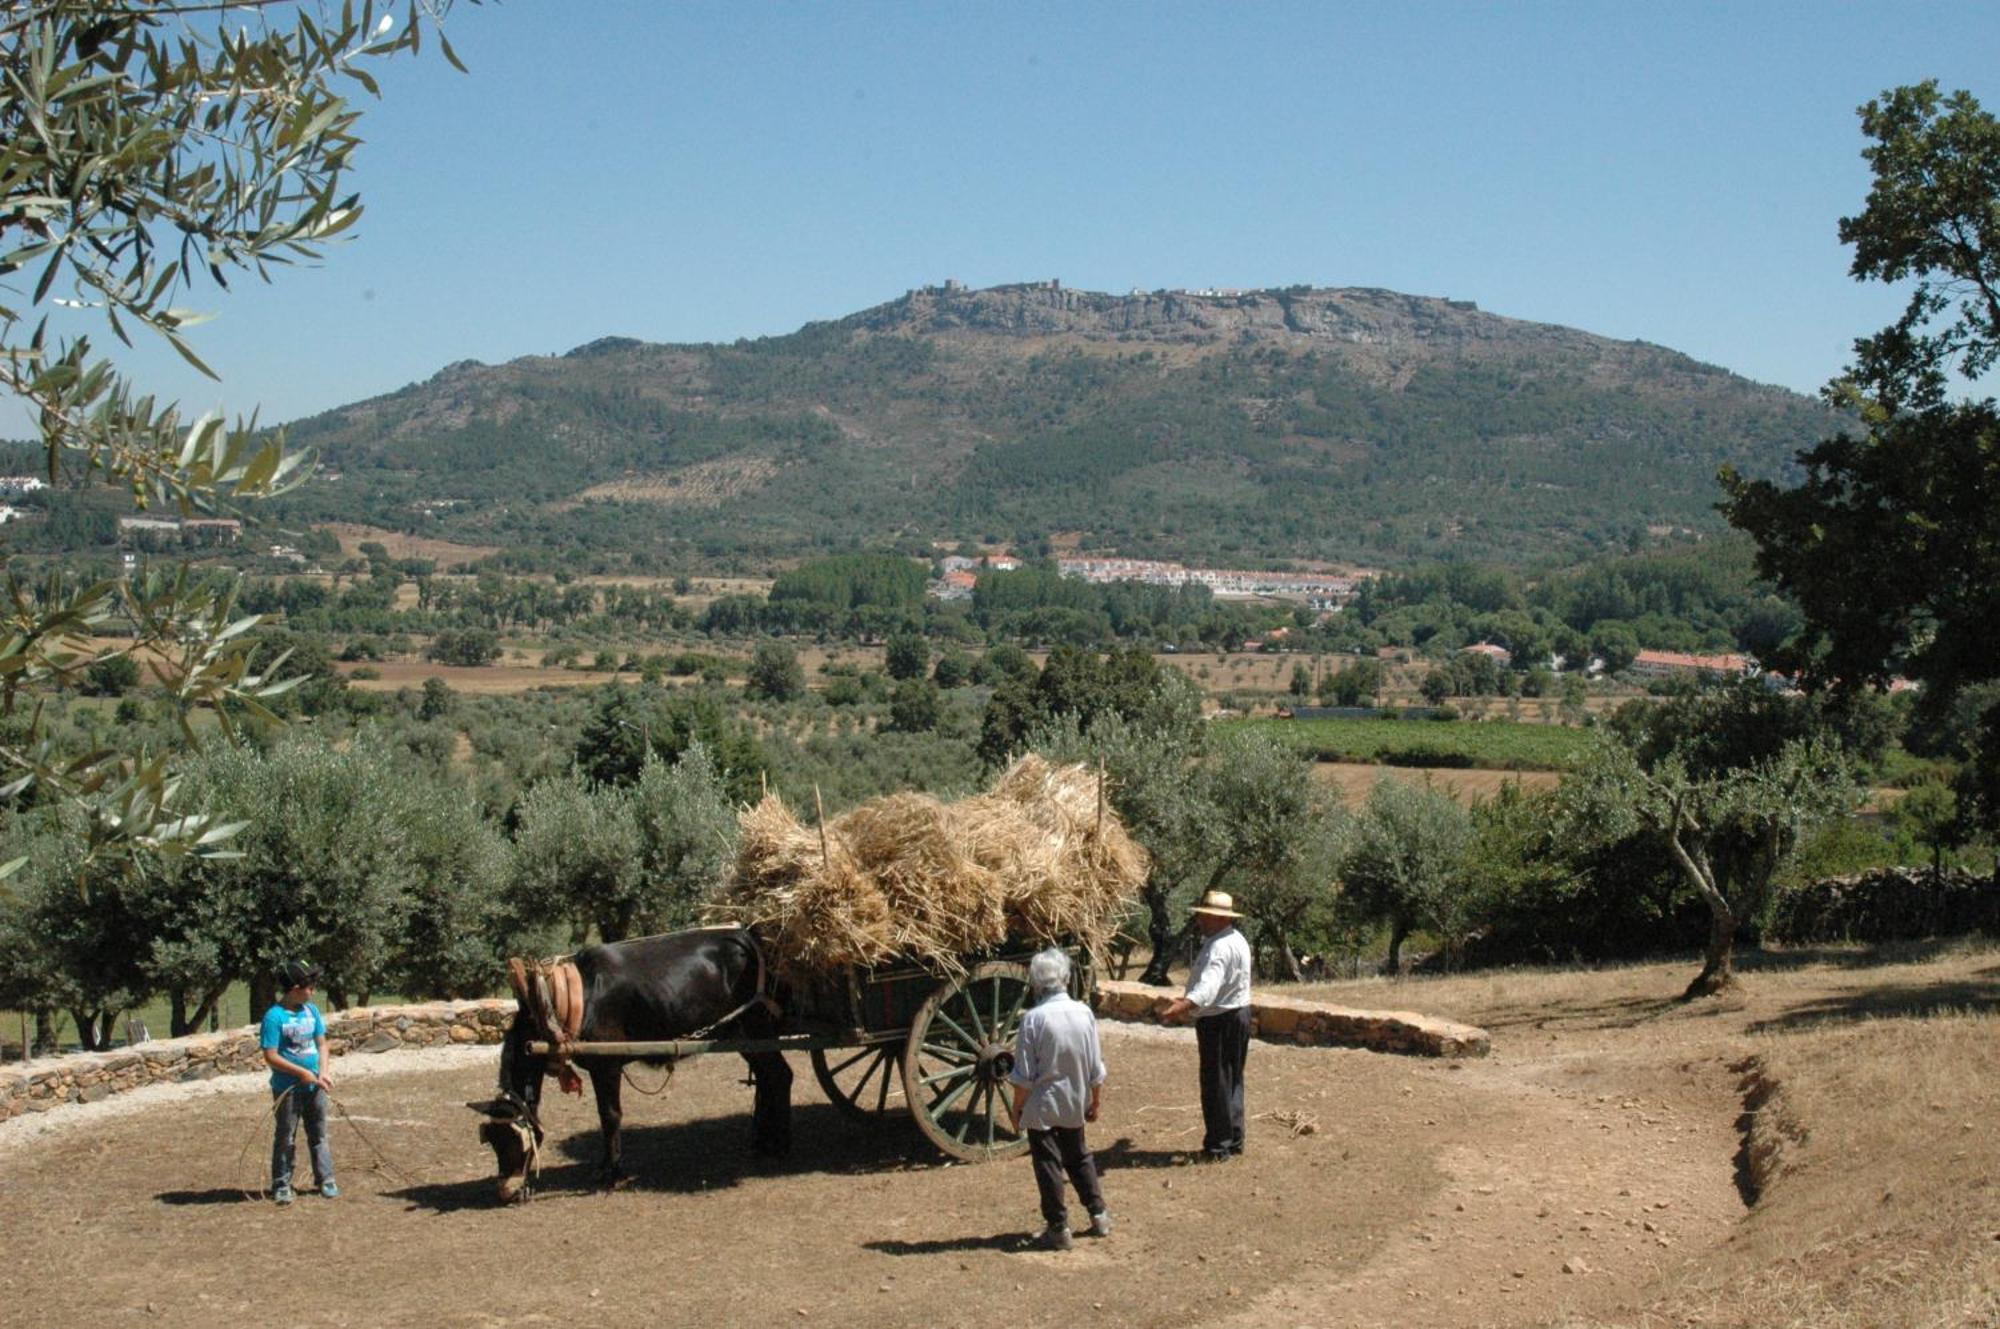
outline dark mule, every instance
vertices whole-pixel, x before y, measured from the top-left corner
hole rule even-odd
[[[584,948],[572,958],[582,980],[583,1012],[576,1042],[650,1042],[689,1037],[770,1038],[779,1032],[774,1006],[758,1000],[765,975],[755,941],[745,929],[717,927]],[[503,1202],[524,1198],[544,1134],[537,1109],[551,1057],[529,1052],[527,1044],[547,1037],[533,1012],[518,1011],[502,1045],[498,1096],[490,1102],[468,1104],[487,1116],[479,1137],[494,1150],[499,1169],[499,1194]],[[781,1053],[744,1053],[754,1080],[753,1147],[762,1154],[782,1154],[790,1150],[790,1069]],[[578,1056],[574,1063],[590,1077],[599,1113],[603,1148],[599,1184],[614,1185],[620,1178],[621,1081],[624,1067],[631,1058]]]

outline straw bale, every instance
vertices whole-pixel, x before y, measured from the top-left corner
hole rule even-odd
[[[1082,766],[1055,767],[1031,754],[1015,764],[988,793],[947,805],[925,794],[902,793],[875,800],[825,824],[824,833],[805,826],[773,795],[742,814],[743,832],[734,881],[721,911],[757,928],[770,944],[781,968],[802,976],[842,967],[912,959],[955,974],[966,956],[1005,945],[1073,941],[1100,951],[1147,874],[1147,857],[1100,798],[1097,773]]]

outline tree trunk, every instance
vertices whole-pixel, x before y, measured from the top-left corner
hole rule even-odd
[[[190,1013],[189,1006],[190,994],[184,989],[174,989],[169,994],[171,1035],[177,1038],[200,1032],[204,1022],[212,1019],[221,993],[217,991],[204,992]]]
[[[1390,940],[1384,968],[1386,972],[1393,976],[1402,974],[1400,950],[1410,931],[1410,926],[1407,920],[1400,918],[1392,919]]]
[[[1143,893],[1148,910],[1148,939],[1151,950],[1149,961],[1139,981],[1153,986],[1171,986],[1168,971],[1174,928],[1169,908],[1170,892],[1168,888],[1154,884],[1149,881]]]
[[[35,1029],[33,1040],[33,1050],[36,1055],[47,1055],[57,1050],[58,1040],[56,1029],[56,1011],[52,1008],[38,1008],[33,1012]]]
[[[1303,975],[1298,958],[1289,944],[1289,940],[1283,929],[1273,926],[1271,930],[1275,943],[1276,957],[1279,974],[1285,981],[1296,982],[1303,981]]]
[[[111,1031],[115,1013],[108,1011],[98,1011],[85,1008],[71,1008],[70,1013],[76,1028],[80,1051],[104,1051],[110,1048]]]
[[[1701,831],[1676,807],[1672,821],[1667,825],[1669,849],[1711,912],[1711,930],[1702,970],[1683,992],[1681,1000],[1685,1001],[1720,993],[1736,985],[1733,963],[1733,947],[1738,918],[1728,899],[1720,889],[1708,857]],[[1690,838],[1683,842],[1684,830]]]
[[[252,1024],[257,1023],[276,1001],[278,995],[275,976],[260,972],[252,976],[249,985],[249,1019]]]
[[[1702,970],[1681,995],[1684,1001],[1718,994],[1738,985],[1733,968],[1733,948],[1738,919],[1718,895],[1710,895],[1711,927]]]

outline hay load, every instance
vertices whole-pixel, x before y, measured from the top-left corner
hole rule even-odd
[[[863,805],[815,829],[802,824],[775,794],[741,813],[742,834],[734,881],[717,912],[753,927],[765,938],[778,965],[798,976],[819,975],[843,967],[913,960],[955,974],[966,955],[1006,945],[1070,941],[1101,951],[1146,876],[1147,856],[1100,797],[1099,774],[1081,765],[1056,767],[1031,754],[1018,761],[987,793],[950,804],[914,792],[892,795]]]

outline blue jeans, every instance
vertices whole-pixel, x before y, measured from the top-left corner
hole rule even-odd
[[[290,1184],[294,1165],[296,1132],[302,1118],[305,1127],[316,1184],[322,1185],[334,1179],[334,1168],[328,1133],[329,1094],[319,1088],[294,1081],[288,1090],[272,1090],[278,1099],[274,1114],[275,1120],[271,1160],[271,1176],[273,1189]]]

